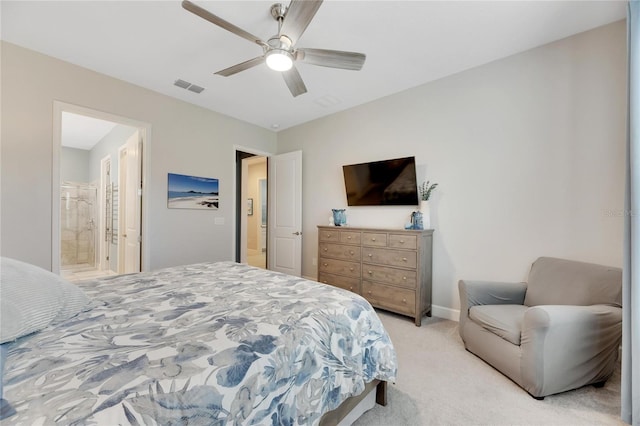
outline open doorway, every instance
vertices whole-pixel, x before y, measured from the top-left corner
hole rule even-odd
[[[236,231],[236,261],[267,269],[267,247],[268,229],[267,202],[268,198],[267,171],[267,157],[237,150],[236,158],[237,204]]]
[[[93,111],[71,106],[67,107],[60,106],[57,110],[59,126],[57,145],[59,161],[54,162],[54,169],[60,177],[54,181],[54,220],[58,219],[59,225],[54,236],[54,272],[57,265],[61,275],[71,281],[76,281],[120,273],[141,271],[142,258],[142,163],[142,150],[146,128],[117,121],[117,117]]]

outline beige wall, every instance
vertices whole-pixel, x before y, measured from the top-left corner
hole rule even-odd
[[[274,152],[276,148],[276,133],[228,117],[2,41],[1,48],[1,172],[1,204],[0,251],[2,255],[12,257],[50,269],[52,265],[52,177],[53,104],[56,100],[151,124],[151,133],[147,150],[147,231],[143,248],[148,251],[147,269],[203,261],[233,259],[234,191],[234,176],[235,146],[249,147],[265,152]],[[220,178],[221,208],[217,211],[167,209],[167,176],[168,172]],[[223,219],[224,225],[215,224],[215,218]]]
[[[331,209],[347,207],[341,165],[406,156],[416,156],[419,182],[426,178],[441,184],[433,194],[431,211],[434,234],[433,298],[436,315],[455,317],[459,307],[457,283],[458,279],[524,280],[532,261],[541,254],[621,266],[623,190],[626,105],[625,66],[626,49],[625,22],[619,22],[497,61],[278,133],[278,152],[303,149],[303,276],[316,276],[317,236],[316,225],[327,224]],[[414,207],[352,207],[347,210],[349,225],[403,227]]]

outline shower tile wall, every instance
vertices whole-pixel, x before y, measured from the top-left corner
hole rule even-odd
[[[61,189],[61,263],[63,267],[72,265],[85,264],[95,266],[95,244],[96,222],[95,218],[96,188],[89,185],[81,185],[75,186],[63,185]]]

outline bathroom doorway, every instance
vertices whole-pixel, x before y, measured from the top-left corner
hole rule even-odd
[[[247,264],[266,269],[267,235],[267,157],[255,156],[244,160],[246,163],[246,176],[247,224],[246,228]]]
[[[141,271],[142,187],[142,152],[144,129],[110,120],[101,118],[99,113],[85,115],[62,109],[60,113],[59,190],[59,255],[57,259],[61,275],[71,281],[76,281],[121,273]],[[125,231],[131,231],[132,226],[124,221],[134,222],[131,218],[137,218],[134,229],[136,234],[127,239]],[[122,181],[122,176],[135,176],[125,185]],[[123,152],[127,152],[126,162],[121,161]],[[122,243],[127,242],[127,250],[121,250]]]

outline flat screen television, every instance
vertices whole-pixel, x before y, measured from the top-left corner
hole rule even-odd
[[[402,205],[407,206],[415,206],[419,204],[417,187],[415,157],[401,158],[342,166],[343,170],[348,206]]]

